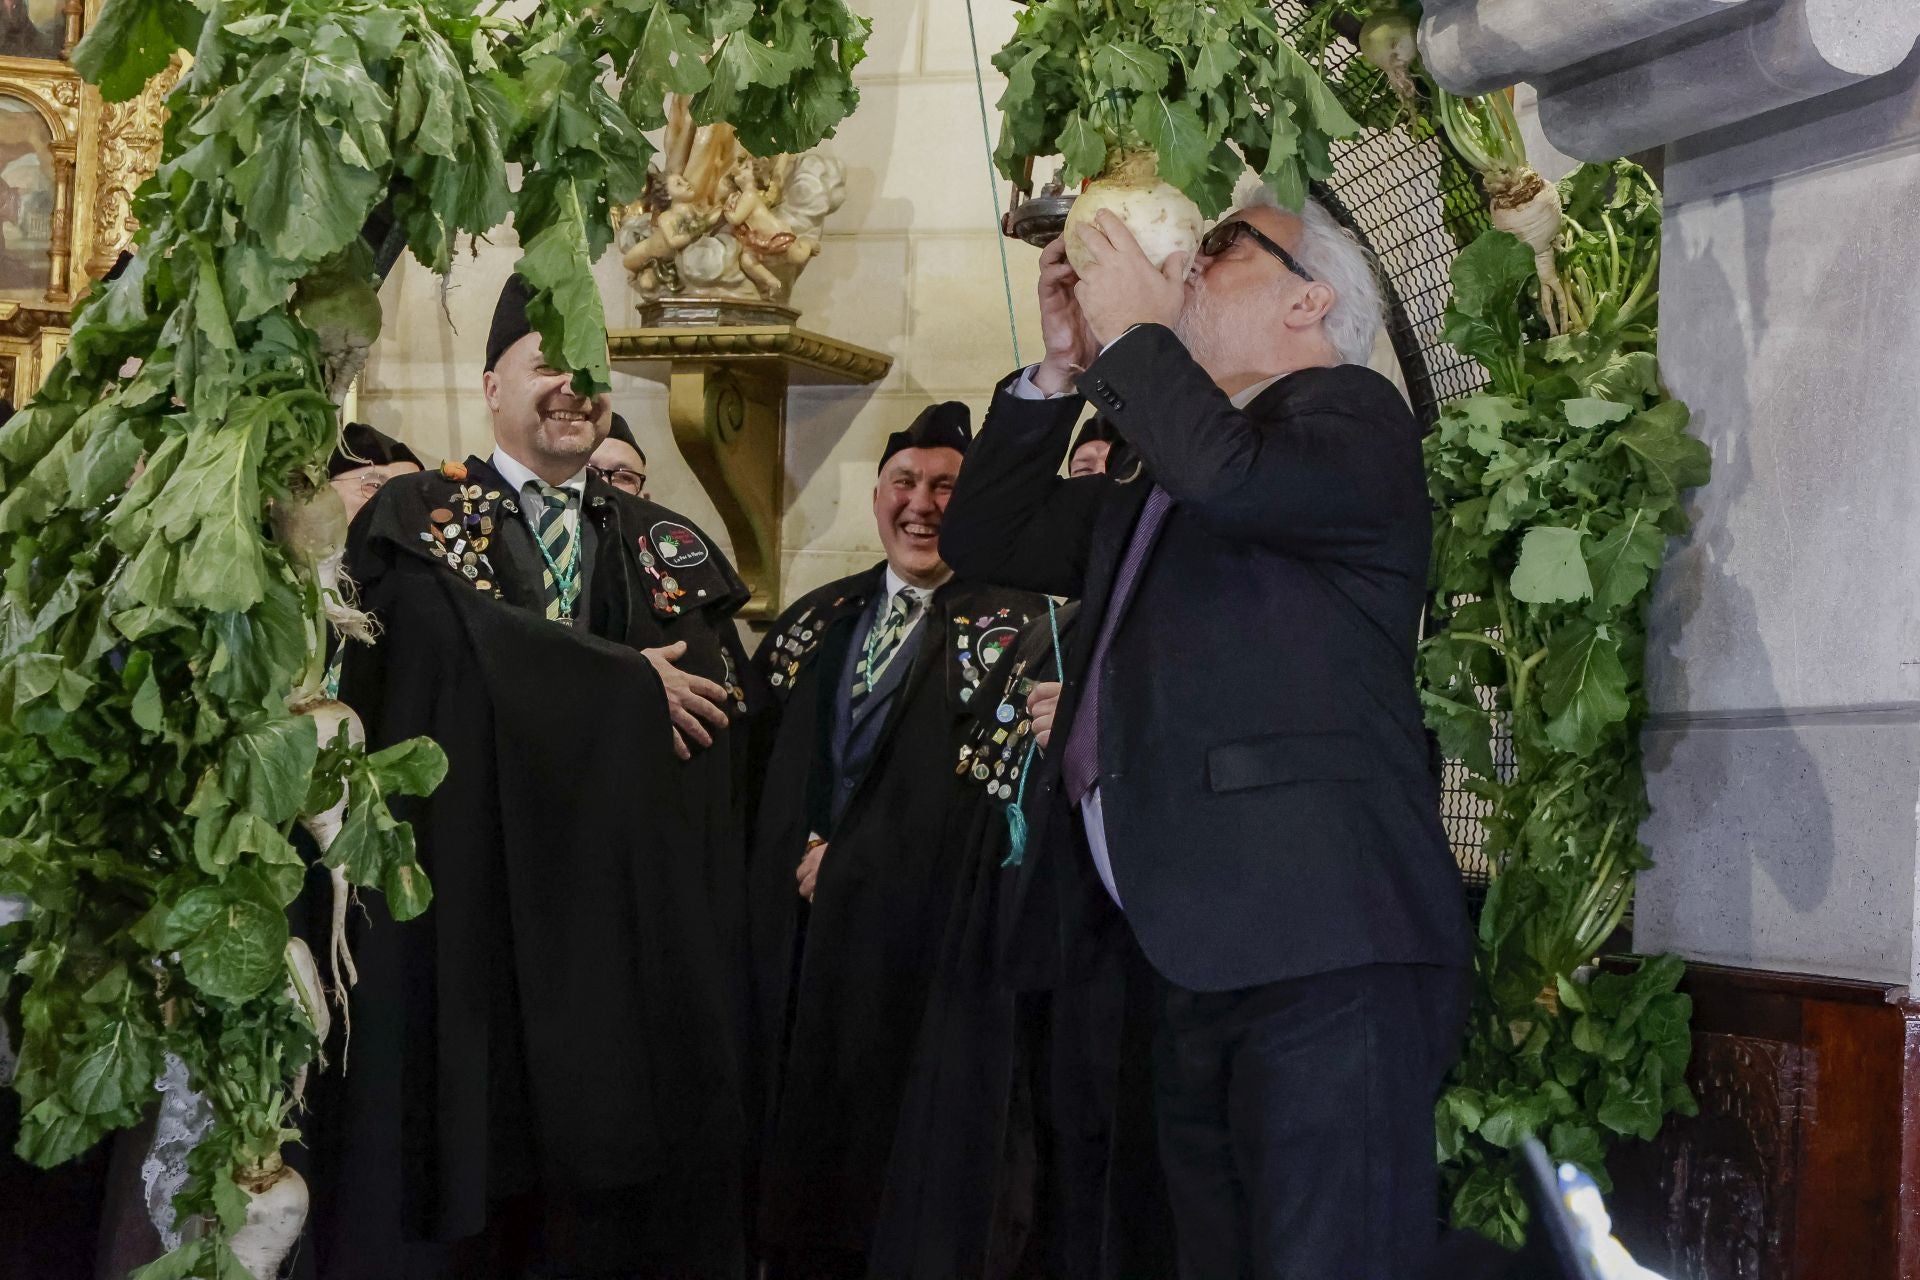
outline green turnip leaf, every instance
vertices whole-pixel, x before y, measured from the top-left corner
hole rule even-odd
[[[1523,536],[1519,559],[1511,578],[1511,589],[1515,599],[1539,604],[1572,602],[1591,598],[1594,588],[1582,550],[1583,537],[1578,529],[1534,525]]]

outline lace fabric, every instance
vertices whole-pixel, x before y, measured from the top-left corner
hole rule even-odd
[[[170,1052],[165,1055],[165,1067],[155,1086],[161,1101],[154,1137],[140,1170],[148,1215],[167,1250],[178,1248],[183,1241],[184,1230],[176,1223],[172,1202],[188,1178],[187,1157],[211,1129],[215,1119],[209,1102],[190,1087],[188,1071],[183,1061]]]

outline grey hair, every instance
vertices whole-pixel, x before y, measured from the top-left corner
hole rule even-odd
[[[1324,206],[1309,197],[1297,213],[1303,224],[1302,240],[1293,255],[1313,278],[1329,285],[1336,294],[1335,302],[1322,323],[1327,337],[1344,363],[1368,364],[1383,322],[1383,300],[1371,253]],[[1266,207],[1292,214],[1257,175],[1248,174],[1236,194],[1236,207]]]

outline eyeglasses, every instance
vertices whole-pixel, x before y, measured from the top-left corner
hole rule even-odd
[[[645,473],[622,467],[613,468],[594,468],[597,474],[608,483],[638,497],[645,488],[647,478]]]
[[[1244,236],[1251,237],[1260,247],[1280,261],[1287,269],[1307,283],[1314,283],[1314,277],[1301,267],[1295,258],[1273,240],[1243,219],[1233,219],[1217,224],[1202,237],[1200,252],[1209,258],[1221,256]]]

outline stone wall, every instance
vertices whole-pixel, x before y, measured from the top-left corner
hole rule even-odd
[[[1920,242],[1907,207],[1920,187],[1920,53],[1884,82],[1668,149],[1669,208],[1662,276],[1662,367],[1674,392],[1694,407],[1694,429],[1714,451],[1714,480],[1694,500],[1695,533],[1673,548],[1654,607],[1648,675],[1650,792],[1657,811],[1643,834],[1660,865],[1641,881],[1637,940],[1708,960],[1914,985],[1920,833],[1920,614],[1913,585],[1920,573],[1920,432],[1920,291],[1906,285],[1920,270]]]

